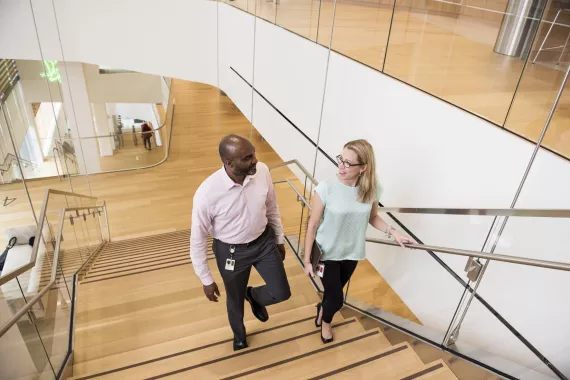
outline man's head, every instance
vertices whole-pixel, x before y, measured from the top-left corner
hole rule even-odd
[[[222,139],[219,145],[219,151],[220,157],[228,173],[236,177],[244,177],[247,175],[254,175],[256,172],[256,166],[258,162],[253,144],[247,139],[237,135],[228,135]]]

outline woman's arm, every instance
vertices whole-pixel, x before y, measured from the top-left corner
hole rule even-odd
[[[406,243],[412,244],[415,242],[409,237],[401,234],[394,228],[389,226],[378,214],[378,203],[374,201],[371,211],[370,215],[369,222],[373,227],[389,235],[393,235],[397,243],[403,248],[407,248],[403,245]]]
[[[312,249],[313,244],[315,240],[316,234],[317,229],[321,221],[324,211],[324,207],[323,203],[316,191],[313,198],[312,210],[307,229],[306,233],[305,244],[305,253],[304,258],[305,270],[305,274],[314,276],[313,269],[311,263],[310,257]]]

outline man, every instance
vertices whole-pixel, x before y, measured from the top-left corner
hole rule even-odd
[[[224,166],[204,181],[195,194],[193,204],[190,254],[195,271],[203,283],[203,289],[206,296],[210,301],[217,302],[220,294],[217,286],[210,272],[207,261],[207,236],[209,232],[214,239],[213,249],[218,267],[226,289],[228,319],[234,334],[233,350],[239,350],[247,347],[245,327],[243,323],[244,299],[250,303],[252,311],[256,318],[263,322],[268,320],[267,306],[287,300],[290,296],[290,290],[283,263],[285,256],[284,235],[274,189],[268,167],[256,159],[254,146],[245,138],[235,135],[230,135],[223,138],[219,145],[219,153]],[[253,265],[265,281],[266,285],[253,288],[247,286],[252,265]]]

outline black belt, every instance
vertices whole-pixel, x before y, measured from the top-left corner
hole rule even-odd
[[[217,239],[214,239],[224,244],[236,247],[237,248],[245,248],[254,245],[262,240],[268,232],[269,230],[269,226],[266,226],[265,230],[264,231],[260,236],[253,240],[247,243],[239,244],[233,244],[224,242]]]

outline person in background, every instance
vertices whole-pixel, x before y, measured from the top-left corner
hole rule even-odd
[[[151,139],[153,137],[154,133],[150,123],[145,121],[141,126],[142,136],[142,138],[144,142],[145,149],[152,150]],[[148,149],[147,147],[148,144]]]
[[[291,293],[283,263],[285,257],[284,234],[274,188],[268,167],[257,160],[254,147],[249,140],[237,135],[230,135],[223,138],[219,145],[219,154],[224,166],[206,179],[196,191],[193,201],[190,254],[195,272],[202,282],[205,295],[211,302],[217,302],[220,295],[218,287],[209,270],[207,254],[207,238],[209,233],[214,239],[212,247],[220,274],[225,285],[227,310],[230,325],[234,334],[233,347],[235,351],[247,348],[246,331],[243,321],[244,311],[244,299],[249,302],[254,316],[264,323],[269,317],[266,307],[289,299]],[[265,282],[263,286],[249,287],[248,282],[252,266],[254,266]]]
[[[315,325],[321,328],[321,340],[325,343],[333,342],[332,323],[334,315],[343,307],[343,289],[353,273],[359,261],[365,259],[365,242],[368,223],[375,228],[392,236],[403,248],[405,243],[413,243],[412,239],[399,233],[385,222],[378,214],[379,187],[376,171],[375,157],[372,146],[365,140],[356,140],[346,143],[341,155],[337,155],[338,173],[318,185],[315,190],[312,212],[306,233],[304,265],[305,274],[314,278],[315,274],[310,259],[311,252],[315,239],[323,254],[322,259],[324,266],[322,277],[324,292],[322,303],[318,303]]]
[[[118,147],[120,148],[124,147],[123,131],[123,125],[121,121],[119,121],[117,125],[117,133]]]

